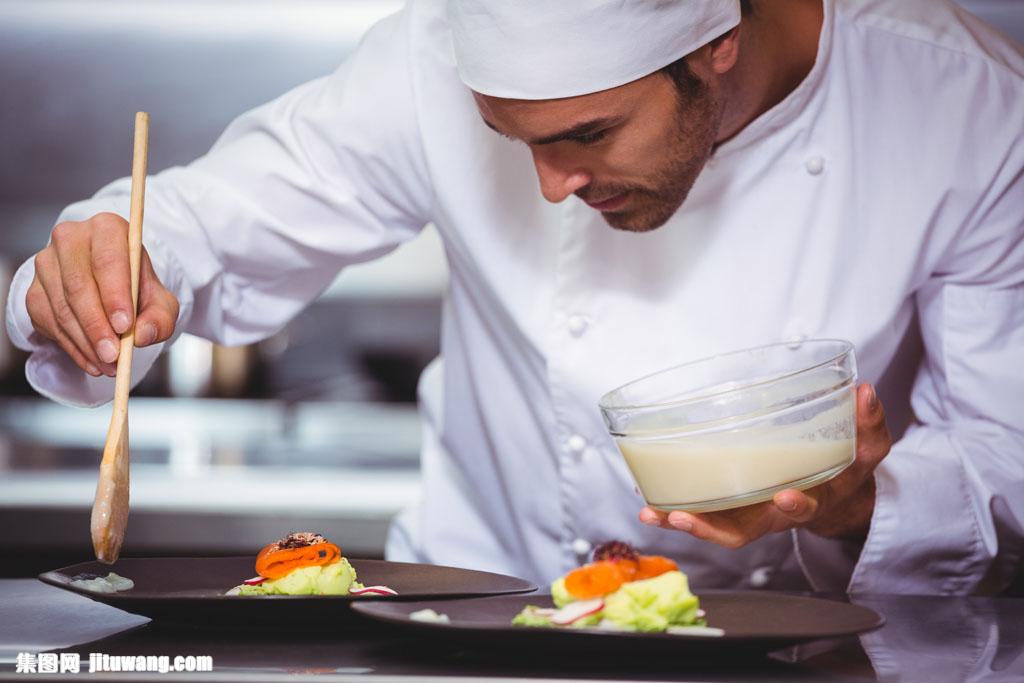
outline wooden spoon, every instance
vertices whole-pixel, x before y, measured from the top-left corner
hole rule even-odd
[[[127,524],[129,495],[128,400],[131,383],[131,367],[135,336],[135,323],[120,336],[120,349],[117,363],[112,415],[101,463],[95,499],[91,517],[91,535],[96,558],[102,563],[113,564],[118,559]],[[128,239],[133,313],[137,313],[142,240],[142,232],[145,180],[147,171],[149,118],[146,112],[137,112],[135,118],[135,123]]]

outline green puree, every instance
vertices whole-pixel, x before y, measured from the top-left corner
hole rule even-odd
[[[698,599],[689,590],[687,577],[679,571],[670,571],[654,578],[626,583],[617,591],[605,597],[604,617],[613,623],[639,631],[664,631],[671,625],[694,625],[697,621]]]
[[[345,557],[327,566],[314,566],[299,568],[276,580],[268,580],[256,585],[241,585],[237,587],[239,595],[247,596],[262,595],[347,595],[352,587],[362,588],[362,584],[356,583],[356,571]]]
[[[605,596],[603,610],[574,622],[571,627],[595,626],[607,621],[609,626],[634,631],[662,632],[671,626],[704,625],[704,620],[698,617],[699,601],[689,590],[687,577],[679,571],[670,571],[653,578],[625,583],[616,591]],[[536,607],[529,606],[513,619],[513,625],[554,627],[549,618],[536,613]],[[563,577],[552,582],[551,590],[554,603],[559,609],[575,600],[565,589]]]

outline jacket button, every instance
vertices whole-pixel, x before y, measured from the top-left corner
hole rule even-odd
[[[806,160],[805,165],[807,172],[812,175],[818,175],[823,172],[825,165],[825,161],[823,157],[819,155],[815,155],[810,157]]]
[[[571,335],[578,338],[584,334],[588,326],[587,319],[580,315],[572,315],[568,321],[568,329]]]
[[[788,348],[793,349],[799,349],[808,338],[807,334],[802,332],[797,332],[790,335],[786,340]]]
[[[592,549],[592,544],[584,538],[578,538],[572,541],[571,548],[574,554],[578,556],[579,558],[584,559],[588,556]]]
[[[768,584],[771,578],[773,572],[773,568],[769,566],[762,566],[754,569],[749,576],[749,582],[751,587],[756,588],[762,588]]]
[[[587,440],[582,436],[578,434],[572,434],[566,441],[566,448],[572,453],[578,455],[582,453],[587,448]]]

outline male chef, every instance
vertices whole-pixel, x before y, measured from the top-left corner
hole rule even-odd
[[[545,583],[579,563],[595,543],[614,538],[678,559],[693,585],[958,594],[1000,592],[1019,570],[1024,542],[1024,63],[1021,48],[946,0],[768,0],[586,1],[412,0],[402,11],[378,24],[341,68],[237,119],[204,157],[148,180],[136,376],[145,372],[162,346],[183,330],[225,344],[249,344],[276,331],[319,294],[345,266],[384,255],[433,222],[443,239],[451,275],[443,312],[441,355],[421,377],[423,499],[400,515],[389,534],[387,557],[502,571]],[[603,392],[661,368],[728,350],[819,337],[848,339],[856,345],[860,375],[857,460],[841,476],[808,492],[784,491],[762,505],[704,515],[646,509],[595,405]],[[70,404],[95,405],[111,399],[117,335],[132,324],[125,239],[129,184],[124,178],[64,210],[46,247],[20,269],[11,288],[8,321],[12,340],[32,353],[26,374],[39,393]]]

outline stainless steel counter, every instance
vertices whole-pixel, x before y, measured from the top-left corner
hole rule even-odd
[[[337,632],[302,631],[300,625],[285,624],[274,632],[195,630],[173,630],[30,579],[0,581],[0,679],[55,680],[61,675],[13,674],[17,652],[78,652],[86,672],[90,651],[112,655],[212,655],[213,673],[163,674],[88,674],[89,680],[236,681],[393,681],[525,681],[532,680],[727,681],[1017,681],[1024,680],[1024,600],[1008,598],[972,598],[925,596],[823,596],[863,604],[883,614],[888,622],[880,629],[857,638],[815,642],[766,655],[739,651],[727,657],[683,657],[654,661],[626,658],[609,659],[596,652],[585,661],[509,649],[479,649],[455,637],[428,640],[367,621]]]

